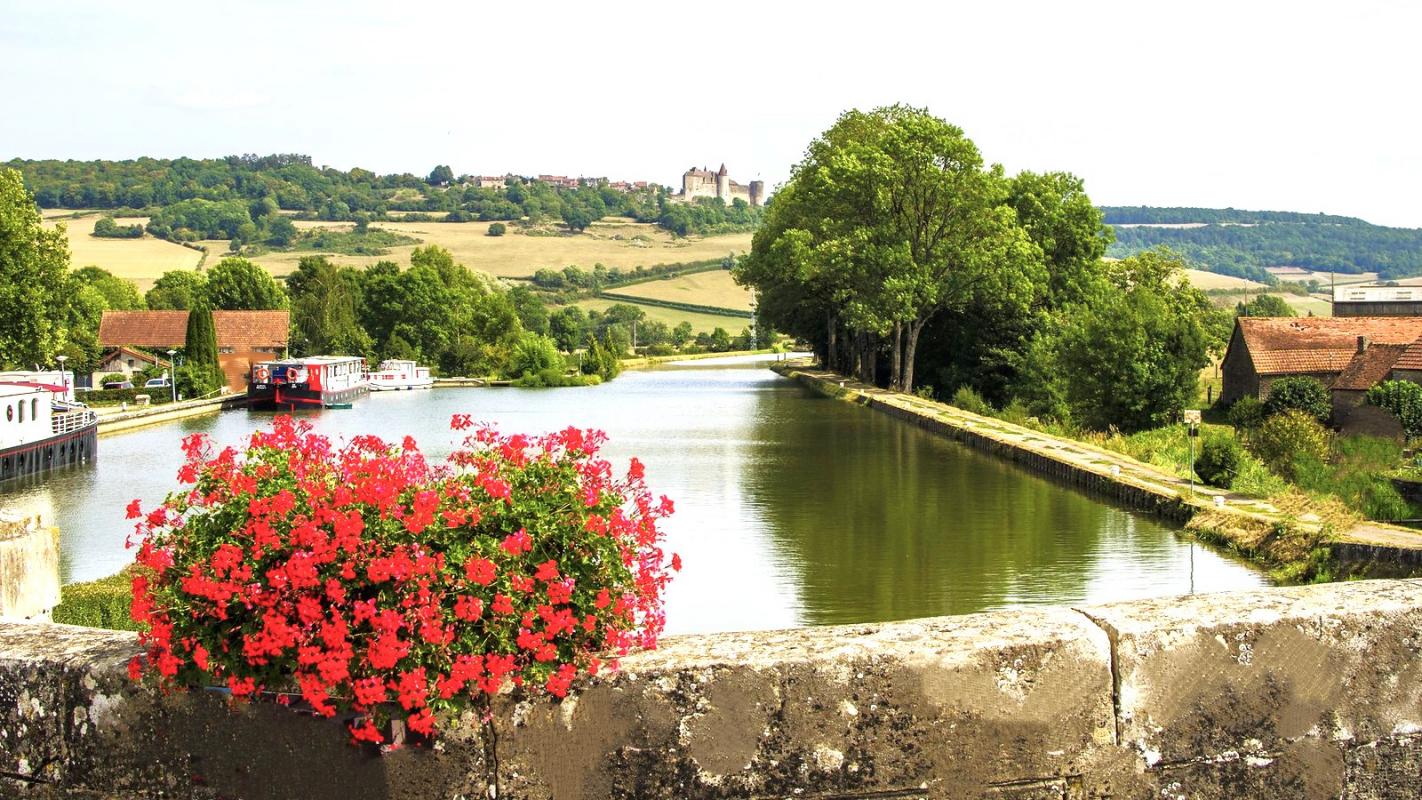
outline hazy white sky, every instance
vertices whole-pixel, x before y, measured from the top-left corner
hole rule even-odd
[[[460,173],[587,175],[675,184],[686,167],[726,163],[734,179],[782,182],[806,145],[844,109],[904,102],[924,107],[964,128],[988,158],[1010,169],[1067,170],[1082,176],[1098,204],[1227,206],[1350,214],[1382,224],[1422,227],[1421,5],[1398,2],[936,3],[619,2],[615,3],[229,2],[0,2],[0,158],[107,158],[285,152],[309,153],[317,164],[421,174],[444,162]]]

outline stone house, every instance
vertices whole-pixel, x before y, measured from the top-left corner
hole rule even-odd
[[[1273,381],[1283,377],[1306,376],[1315,378],[1331,388],[1342,373],[1351,365],[1362,350],[1379,345],[1411,345],[1422,337],[1422,317],[1275,318],[1239,317],[1220,368],[1223,380],[1221,401],[1227,405],[1246,395],[1266,399]],[[1376,371],[1375,358],[1380,358],[1391,349],[1369,356],[1366,365],[1358,365],[1358,374],[1350,379],[1350,386]],[[1422,352],[1419,352],[1418,367],[1422,376]]]
[[[289,339],[290,315],[288,311],[218,310],[212,312],[219,354],[219,362],[229,388],[235,392],[245,392],[251,363],[285,357]],[[99,343],[102,347],[140,349],[163,354],[170,349],[180,350],[185,346],[188,311],[104,311],[99,330]]]
[[[1380,408],[1365,403],[1366,392],[1375,385],[1392,378],[1397,362],[1409,351],[1422,351],[1418,344],[1371,344],[1367,338],[1359,336],[1356,353],[1347,367],[1340,373],[1331,386],[1332,424],[1345,435],[1365,435],[1398,438],[1402,435],[1401,424],[1394,415]],[[1422,356],[1422,353],[1414,353],[1414,357]]]
[[[88,375],[76,375],[75,378],[79,385],[100,388],[103,377],[112,374],[123,374],[126,379],[133,380],[134,376],[143,370],[153,366],[168,370],[171,366],[168,361],[154,354],[124,345],[107,349],[102,356],[96,369]]]

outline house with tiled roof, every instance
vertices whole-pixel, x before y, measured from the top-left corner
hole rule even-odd
[[[1333,425],[1347,435],[1361,434],[1392,437],[1401,434],[1401,426],[1395,416],[1380,408],[1365,404],[1366,392],[1375,385],[1391,378],[1397,363],[1408,349],[1415,348],[1417,344],[1373,344],[1363,337],[1353,358],[1331,385]]]
[[[156,366],[168,371],[171,367],[167,360],[149,352],[128,346],[120,346],[107,349],[102,355],[95,370],[88,375],[75,375],[77,386],[98,388],[106,375],[121,374],[127,380],[133,380],[134,376],[146,369]]]
[[[1223,381],[1221,400],[1228,405],[1246,394],[1265,400],[1273,381],[1283,377],[1306,376],[1315,378],[1331,388],[1360,354],[1377,345],[1402,345],[1395,361],[1402,361],[1409,346],[1422,337],[1422,317],[1275,318],[1259,317],[1239,317],[1221,366]],[[1392,347],[1367,357],[1350,376],[1350,385],[1376,372],[1378,360],[1395,353]],[[1417,353],[1418,365],[1422,368],[1422,347]]]
[[[212,312],[220,363],[229,388],[237,392],[246,391],[246,378],[253,362],[268,360],[286,355],[289,338],[290,316],[287,310],[218,310]],[[104,311],[99,330],[99,345],[108,348],[128,348],[164,354],[168,349],[181,350],[186,344],[187,311]]]

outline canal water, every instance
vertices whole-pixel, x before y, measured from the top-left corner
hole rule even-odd
[[[878,413],[819,396],[767,370],[762,359],[723,359],[629,372],[600,387],[556,389],[479,388],[374,394],[349,409],[311,413],[316,429],[335,438],[371,433],[396,441],[411,434],[430,457],[444,457],[456,441],[447,424],[453,413],[468,413],[507,432],[539,433],[572,425],[606,430],[611,440],[605,451],[619,470],[633,454],[643,461],[651,490],[674,499],[677,513],[665,522],[670,544],[686,565],[668,590],[668,632],[703,632],[890,620],[1040,604],[1073,604],[1263,586],[1265,578],[1247,565],[1197,544],[1160,519],[1110,504]],[[97,463],[53,474],[41,482],[0,489],[0,506],[18,503],[46,510],[59,526],[65,583],[110,575],[130,562],[124,506],[135,497],[150,507],[176,486],[180,438],[191,432],[209,433],[219,444],[235,444],[272,415],[241,410],[101,437]]]

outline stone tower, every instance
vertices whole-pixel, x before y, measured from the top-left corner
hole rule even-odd
[[[731,200],[730,181],[728,171],[724,163],[723,163],[716,175],[716,196],[729,206]]]
[[[764,182],[760,180],[752,180],[748,186],[749,202],[751,206],[756,207],[762,205],[764,194]]]

